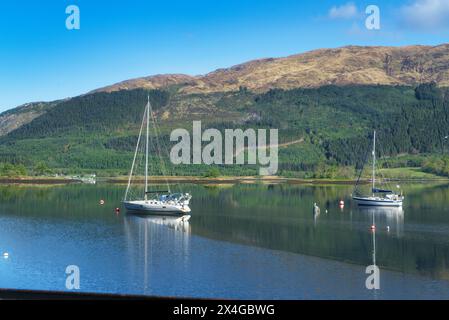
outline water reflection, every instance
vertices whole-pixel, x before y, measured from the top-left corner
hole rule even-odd
[[[51,231],[59,235],[61,242],[68,238],[67,231],[69,225],[75,236],[86,237],[94,244],[114,230],[126,231],[126,245],[124,250],[135,263],[129,263],[131,270],[140,276],[146,271],[139,268],[145,264],[144,258],[147,254],[148,281],[151,281],[151,264],[157,260],[152,255],[162,253],[183,255],[175,261],[186,261],[190,258],[190,234],[204,238],[321,257],[365,266],[370,264],[372,239],[370,229],[374,212],[377,226],[376,240],[378,244],[377,261],[380,267],[408,273],[415,273],[436,278],[449,279],[449,189],[447,184],[411,184],[402,186],[407,197],[403,208],[363,208],[353,205],[351,198],[352,186],[292,185],[243,185],[206,187],[195,185],[186,186],[195,196],[192,202],[192,217],[189,224],[178,224],[163,218],[116,214],[114,209],[120,205],[125,186],[99,183],[95,185],[39,186],[0,186],[0,218],[13,222],[5,228],[10,229],[10,234],[27,244],[42,238]],[[6,245],[5,233],[0,231],[0,246],[11,251]],[[320,215],[312,215],[314,202],[322,209]],[[34,231],[46,228],[43,233],[30,238]],[[33,223],[33,228],[25,229],[27,223]],[[105,199],[105,205],[99,205],[99,199]],[[346,204],[343,208],[338,207],[341,200]]]
[[[398,237],[403,236],[404,230],[404,211],[402,207],[363,207],[363,206],[359,208],[360,213],[365,215],[373,219],[373,226],[374,224],[378,230],[379,226],[381,228],[389,233],[394,234]]]
[[[317,224],[317,223],[320,213],[314,212],[313,215],[314,225],[316,228]]]
[[[141,221],[145,224],[149,223],[167,227],[184,233],[190,234],[191,230],[190,229],[190,224],[189,222],[190,216],[186,216],[178,217],[162,215],[144,215],[133,213],[126,215],[127,219],[132,219],[134,217]]]
[[[161,216],[150,216],[131,214],[126,214],[124,218],[124,231],[127,242],[129,264],[130,268],[138,268],[142,266],[140,271],[143,277],[143,293],[148,294],[151,287],[151,274],[157,274],[157,269],[152,271],[152,266],[158,265],[157,256],[161,254],[161,248],[166,250],[165,254],[170,254],[181,258],[181,261],[186,264],[189,258],[189,246],[191,229],[188,220],[177,217]],[[134,270],[134,272],[139,272],[139,270]]]

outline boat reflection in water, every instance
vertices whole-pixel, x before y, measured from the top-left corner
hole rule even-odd
[[[190,234],[190,225],[189,223],[190,215],[178,216],[154,215],[139,214],[134,212],[127,214],[125,223],[130,222],[137,223],[141,228],[143,224],[145,227],[145,232],[149,229],[155,229],[153,225],[163,226],[185,233]]]
[[[366,217],[371,220],[371,219],[375,218],[375,223],[377,231],[386,231],[399,237],[403,235],[404,217],[404,211],[402,207],[359,207],[359,209],[362,214],[366,214]]]
[[[151,277],[151,275],[157,275],[165,270],[158,270],[163,265],[175,268],[172,272],[180,272],[179,268],[184,268],[172,260],[176,255],[178,263],[181,256],[184,266],[188,265],[188,261],[190,256],[190,237],[191,229],[188,221],[190,216],[175,217],[169,216],[163,216],[127,214],[124,218],[124,226],[127,243],[128,258],[136,278],[139,278],[138,274],[143,274],[143,294],[151,294],[151,280],[158,281],[155,277]],[[167,253],[161,255],[161,251]],[[168,269],[164,272],[170,272]]]

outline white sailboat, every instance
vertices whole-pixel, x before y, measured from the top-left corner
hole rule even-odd
[[[148,174],[149,156],[149,130],[150,114],[154,125],[156,128],[156,125],[149,98],[145,109],[136,147],[125,194],[123,202],[125,208],[129,211],[141,214],[164,215],[170,215],[183,216],[191,212],[189,205],[192,196],[188,193],[171,193],[168,183],[166,183],[167,190],[162,190],[150,191],[149,188]],[[130,192],[131,183],[141,140],[144,125],[146,127],[145,156],[145,163],[144,165],[145,173],[144,189],[143,194],[137,195],[131,199]]]
[[[391,190],[382,189],[376,188],[376,178],[375,174],[376,156],[376,131],[374,131],[372,157],[373,155],[372,176],[372,195],[359,195],[356,188],[354,193],[353,198],[357,203],[358,205],[367,206],[397,207],[403,206],[402,205],[404,197],[402,194],[397,194]]]

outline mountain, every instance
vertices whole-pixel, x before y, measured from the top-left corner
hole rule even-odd
[[[139,89],[157,89],[170,90],[182,95],[201,93],[228,92],[237,91],[243,87],[258,93],[265,92],[271,89],[315,88],[325,85],[405,85],[414,86],[420,83],[434,82],[441,86],[449,86],[449,43],[436,46],[378,47],[360,46],[350,46],[332,49],[321,49],[281,58],[271,58],[255,60],[228,68],[219,69],[205,75],[195,76],[180,74],[157,75],[128,80],[91,91],[91,93]],[[4,135],[31,121],[59,102],[58,101],[47,103],[40,102],[27,104],[0,114],[0,136]]]
[[[256,60],[226,69],[221,69],[202,76],[175,75],[161,75],[129,80],[76,97],[52,102],[39,102],[27,104],[0,114],[0,163],[12,163],[31,168],[42,162],[59,172],[77,173],[94,171],[100,174],[126,174],[131,161],[144,106],[149,93],[161,129],[163,146],[170,147],[169,133],[176,127],[191,130],[192,120],[202,120],[203,128],[212,127],[222,130],[226,128],[279,128],[280,150],[279,171],[282,175],[305,177],[354,177],[354,165],[359,166],[364,161],[372,130],[377,129],[380,142],[379,151],[390,158],[392,166],[428,166],[432,171],[445,173],[445,162],[425,163],[429,155],[445,153],[444,137],[449,133],[449,44],[434,47],[422,46],[396,47],[350,47],[317,50],[284,58]],[[257,175],[256,166],[221,166],[220,171],[226,174]],[[172,168],[176,174],[187,175],[204,174],[211,166],[197,165]]]
[[[49,102],[41,102],[27,103],[25,104],[10,110],[8,110],[0,114],[0,136],[6,135],[8,133],[30,122],[37,117],[43,114],[47,111],[61,102],[61,100],[57,101]]]
[[[110,92],[122,90],[129,90],[136,89],[140,88],[149,90],[154,89],[166,88],[170,86],[177,85],[181,85],[185,86],[190,85],[196,85],[195,79],[197,78],[188,75],[180,74],[167,74],[165,75],[157,75],[145,77],[123,81],[113,85],[98,89],[92,91],[91,93],[100,92]]]
[[[255,60],[224,69],[220,69],[201,76],[192,76],[176,74],[172,75],[160,75],[129,80],[96,90],[109,92],[118,90],[142,88],[151,89],[164,88],[174,85],[179,86],[179,91],[183,93],[205,93],[231,91],[236,91],[241,87],[245,87],[252,91],[263,92],[273,88],[280,88],[284,89],[318,87],[324,85],[367,85],[371,84],[396,85],[415,85],[426,82],[435,82],[442,86],[449,86],[449,43],[437,46],[376,47],[349,46],[333,49],[321,49],[282,58],[272,58]]]

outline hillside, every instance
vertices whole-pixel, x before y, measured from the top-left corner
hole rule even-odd
[[[379,152],[388,157],[387,167],[424,167],[437,174],[449,175],[449,160],[437,158],[449,148],[444,137],[449,134],[449,73],[449,44],[434,47],[416,46],[392,48],[382,47],[351,47],[318,50],[285,58],[256,60],[226,69],[217,70],[204,76],[161,75],[125,81],[78,97],[47,103],[30,103],[0,114],[0,163],[20,165],[20,171],[44,164],[57,172],[95,172],[106,175],[126,174],[130,164],[144,106],[149,93],[162,133],[162,140],[167,150],[174,144],[169,141],[170,130],[181,127],[191,130],[192,120],[201,120],[204,128],[279,128],[280,157],[279,174],[287,176],[323,178],[354,177],[354,168],[364,161],[373,128],[379,132]],[[219,166],[220,173],[234,175],[253,175],[258,172],[255,166]],[[191,165],[171,168],[172,172],[181,175],[201,175],[210,170],[209,166]],[[155,164],[154,173],[161,173]]]
[[[435,82],[442,86],[449,86],[449,44],[435,46],[373,47],[350,46],[334,49],[321,49],[282,58],[272,58],[256,60],[195,77],[186,75],[160,75],[130,80],[96,90],[109,92],[118,90],[142,88],[149,89],[165,88],[172,85],[177,85],[182,93],[205,93],[229,91],[236,91],[241,86],[257,92],[264,92],[272,88],[289,89],[303,87],[318,87],[324,85],[374,85],[378,84],[389,85],[414,85],[425,82]]]
[[[147,93],[149,93],[162,133],[161,139],[166,151],[174,144],[168,140],[172,129],[182,127],[191,131],[192,120],[203,120],[203,128],[212,127],[222,130],[226,128],[279,128],[280,145],[280,174],[289,176],[329,178],[354,175],[354,166],[360,166],[367,154],[373,129],[378,130],[379,143],[378,152],[391,158],[387,166],[421,166],[426,155],[439,154],[445,149],[443,137],[447,134],[449,126],[448,93],[432,85],[422,85],[416,88],[405,86],[324,86],[319,88],[286,90],[278,89],[259,94],[244,90],[222,93],[181,95],[162,90],[147,91],[142,89],[124,90],[110,93],[100,92],[82,96],[62,102],[52,109],[0,139],[0,162],[22,164],[30,168],[42,161],[61,172],[107,172],[104,174],[126,174],[131,161]],[[180,175],[203,175],[211,168],[205,165],[186,165],[170,168],[171,172]],[[253,175],[257,173],[256,166],[220,166],[219,170],[224,174],[237,175]],[[161,173],[156,161],[152,172]]]
[[[8,133],[30,122],[37,117],[43,114],[50,109],[55,106],[62,101],[55,101],[53,102],[42,102],[28,103],[13,109],[7,111],[0,114],[0,136],[6,135]]]
[[[257,93],[262,93],[272,89],[314,88],[326,85],[402,85],[415,86],[420,83],[434,82],[442,87],[449,86],[449,43],[436,46],[374,47],[350,46],[332,49],[321,49],[281,58],[272,58],[255,60],[228,68],[216,70],[205,75],[195,76],[176,74],[157,75],[128,80],[102,88],[96,89],[89,93],[106,92],[111,92],[123,90],[145,89],[149,90],[156,89],[167,90],[178,95],[203,94],[238,91],[242,87]],[[0,136],[6,134],[39,116],[59,101],[48,103],[30,103],[0,114]],[[185,104],[181,111],[185,109]]]

